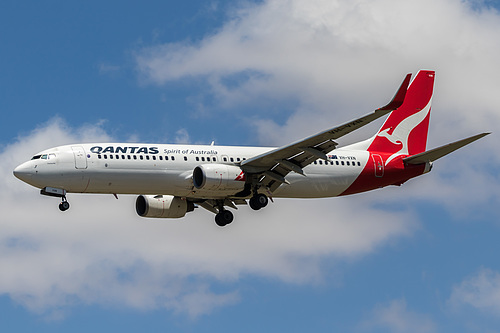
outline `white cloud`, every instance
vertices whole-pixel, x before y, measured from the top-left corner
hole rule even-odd
[[[177,131],[176,134],[174,141],[174,143],[183,144],[189,144],[191,140],[188,132],[186,129],[182,128]]]
[[[497,105],[496,80],[500,70],[495,64],[500,52],[498,42],[500,22],[498,13],[492,9],[473,10],[468,2],[445,0],[432,1],[344,0],[331,1],[272,0],[235,11],[232,19],[219,30],[197,43],[172,43],[154,46],[141,51],[137,57],[138,66],[145,79],[158,84],[182,78],[205,77],[222,104],[233,105],[266,98],[281,100],[292,97],[298,98],[302,105],[321,115],[340,116],[347,121],[346,112],[354,110],[368,111],[387,101],[405,73],[423,68],[437,69],[440,96],[449,110],[459,109],[464,121],[478,118],[477,113],[471,114],[471,108],[481,109],[479,125],[490,124],[491,119],[481,117],[484,113],[492,117],[498,125],[499,116],[492,106]],[[240,80],[230,80],[226,86],[223,79],[236,77]],[[325,125],[320,121],[312,128]],[[311,118],[307,113],[302,119]]]
[[[481,268],[476,274],[466,279],[459,284],[454,286],[448,302],[451,307],[456,310],[468,306],[493,315],[500,318],[500,273],[486,268]]]
[[[407,309],[407,305],[405,299],[392,300],[389,304],[380,304],[375,307],[371,314],[371,318],[365,321],[361,326],[364,330],[369,330],[380,327],[396,333],[402,332],[407,333],[416,332],[420,333],[437,332],[436,325],[432,319],[427,315],[415,312]]]
[[[42,149],[72,142],[113,140],[99,127],[89,126],[74,129],[67,126],[60,120],[54,120],[8,145],[0,154],[0,186],[5,190],[0,193],[0,209],[4,212],[0,224],[0,294],[5,294],[27,308],[50,318],[61,318],[73,305],[100,304],[108,306],[147,309],[163,308],[195,317],[239,301],[241,296],[236,284],[241,276],[260,276],[290,283],[321,283],[324,277],[322,261],[328,261],[331,268],[335,263],[367,255],[390,240],[411,234],[418,225],[410,212],[389,213],[374,208],[357,197],[320,200],[280,200],[258,213],[242,206],[236,213],[236,222],[223,230],[215,225],[213,214],[200,209],[180,220],[165,220],[143,219],[134,214],[134,196],[120,196],[118,201],[111,195],[70,195],[71,209],[64,213],[58,211],[58,199],[40,196],[38,190],[20,182],[12,174],[13,168]],[[211,289],[214,282],[223,282],[216,292]]]

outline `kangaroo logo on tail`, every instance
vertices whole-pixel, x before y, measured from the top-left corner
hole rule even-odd
[[[385,161],[385,165],[395,158],[402,155],[409,155],[408,143],[410,134],[414,128],[415,128],[425,120],[430,111],[431,102],[429,100],[429,104],[425,108],[400,122],[394,129],[390,128],[383,129],[376,135],[379,137],[384,137],[389,140],[393,144],[402,146],[400,150],[393,154]],[[389,132],[392,129],[392,133],[390,135]]]
[[[387,166],[391,161],[400,156],[417,154],[425,151],[426,145],[430,114],[434,79],[435,76],[434,71],[420,71],[415,78],[408,89],[404,102],[401,107],[391,113],[389,117],[373,139],[367,151],[382,153],[393,153],[384,161]]]

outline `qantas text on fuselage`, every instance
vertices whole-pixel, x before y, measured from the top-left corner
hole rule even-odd
[[[25,182],[40,189],[42,194],[61,198],[60,211],[66,211],[69,207],[67,193],[137,194],[136,211],[140,216],[155,218],[181,218],[199,206],[214,213],[216,222],[220,227],[233,222],[233,210],[239,205],[248,205],[255,211],[267,206],[269,198],[316,198],[342,196],[372,190],[390,185],[400,185],[410,179],[429,172],[434,161],[488,134],[483,133],[426,151],[426,145],[435,75],[434,71],[421,70],[411,82],[411,74],[407,75],[392,100],[386,105],[362,117],[282,147],[255,147],[111,143],[77,144],[55,147],[36,154],[28,161],[18,166],[14,171],[15,176]],[[370,139],[340,148],[335,140],[385,115],[389,115],[379,131]]]

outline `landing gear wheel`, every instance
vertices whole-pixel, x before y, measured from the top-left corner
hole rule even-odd
[[[215,219],[216,224],[221,227],[225,226],[229,224],[233,221],[234,217],[231,211],[227,210],[222,210],[220,213],[216,214]]]
[[[249,201],[250,207],[254,210],[258,210],[268,205],[268,197],[264,194],[256,194],[256,195],[252,197]]]
[[[70,208],[70,204],[66,201],[64,201],[59,204],[59,209],[64,212],[65,211],[69,209]]]

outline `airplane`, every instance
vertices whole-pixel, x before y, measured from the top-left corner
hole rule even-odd
[[[412,81],[411,74],[407,74],[392,100],[386,105],[364,116],[287,145],[280,147],[256,147],[168,144],[103,143],[66,145],[48,149],[34,155],[32,159],[19,165],[13,172],[17,178],[41,190],[41,194],[60,198],[59,210],[64,211],[69,209],[66,193],[90,193],[113,194],[117,199],[119,194],[138,194],[135,205],[137,214],[142,217],[155,218],[180,218],[200,207],[215,213],[215,223],[220,227],[233,223],[234,216],[230,209],[237,209],[237,205],[248,205],[254,210],[262,209],[274,198],[318,198],[342,196],[368,191],[391,185],[401,185],[410,179],[431,171],[434,161],[489,134],[482,133],[427,151],[426,146],[435,74],[432,70],[420,70]],[[370,139],[338,148],[336,140],[387,114],[390,114],[378,132]]]

